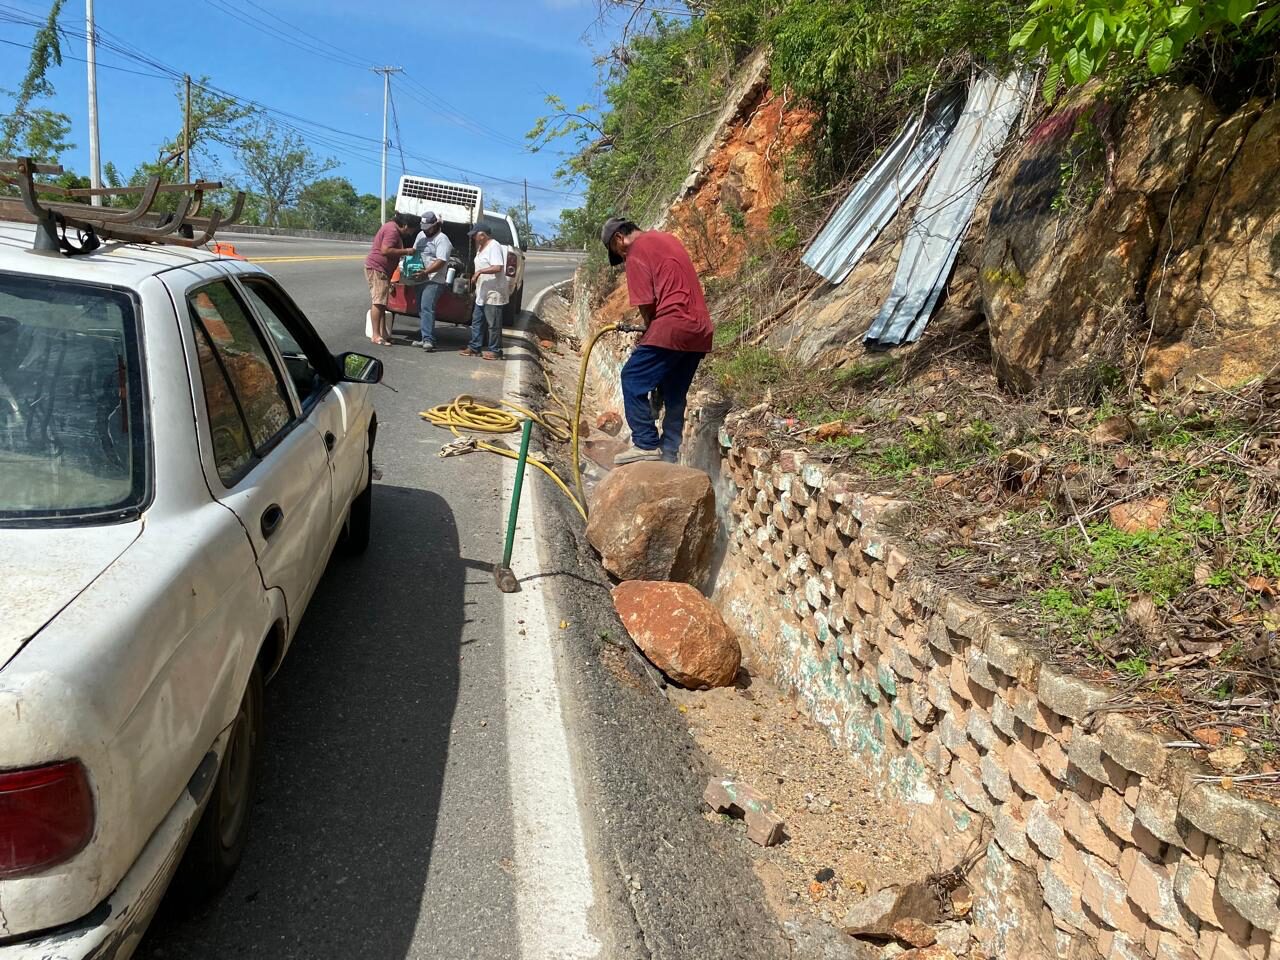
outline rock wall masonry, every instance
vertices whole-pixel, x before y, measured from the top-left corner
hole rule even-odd
[[[1190,779],[1201,770],[1151,732],[1106,707],[1110,692],[1060,670],[986,610],[914,570],[910,551],[884,533],[884,522],[907,505],[861,492],[844,476],[801,454],[737,445],[723,432],[722,486],[732,493],[729,553],[719,572],[714,599],[740,638],[751,666],[797,696],[838,745],[875,773],[885,801],[901,805],[904,828],[937,838],[941,871],[978,857],[967,878],[975,893],[974,918],[990,957],[1151,958],[1158,960],[1278,960],[1280,947],[1280,809]]]

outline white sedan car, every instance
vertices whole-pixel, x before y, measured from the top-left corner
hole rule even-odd
[[[264,681],[277,669],[336,544],[358,552],[368,544],[375,417],[370,393],[381,376],[381,362],[356,354],[333,356],[279,284],[254,265],[190,249],[116,243],[75,258],[32,251],[33,227],[0,223],[0,958],[126,958],[133,952],[171,879],[184,895],[202,897],[226,883],[243,853],[260,760]]]

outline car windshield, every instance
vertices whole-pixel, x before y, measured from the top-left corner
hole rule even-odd
[[[0,273],[0,524],[94,518],[116,515],[140,507],[145,491],[145,452],[133,299],[116,290],[58,280]]]

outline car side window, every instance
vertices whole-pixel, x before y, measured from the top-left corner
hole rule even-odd
[[[240,278],[248,296],[284,359],[288,374],[305,410],[327,389],[329,384],[318,368],[321,358],[313,356],[318,348],[312,342],[309,349],[303,344],[317,339],[288,299],[273,282],[264,278]]]
[[[261,457],[293,419],[284,385],[249,314],[227,281],[219,281],[193,291],[187,299],[196,339],[219,476],[227,483],[239,476],[252,456]]]

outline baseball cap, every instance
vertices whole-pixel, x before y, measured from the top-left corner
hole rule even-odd
[[[492,229],[490,225],[483,221],[481,221],[474,224],[472,228],[468,232],[468,236],[474,236],[479,233],[483,232],[487,235],[492,236]]]
[[[429,211],[421,216],[421,223],[424,228],[442,221],[433,211]]]
[[[616,254],[610,247],[611,242],[615,235],[625,226],[636,230],[636,224],[624,217],[612,217],[605,221],[601,231],[601,240],[608,252],[609,261],[612,266],[621,265],[625,260]]]

